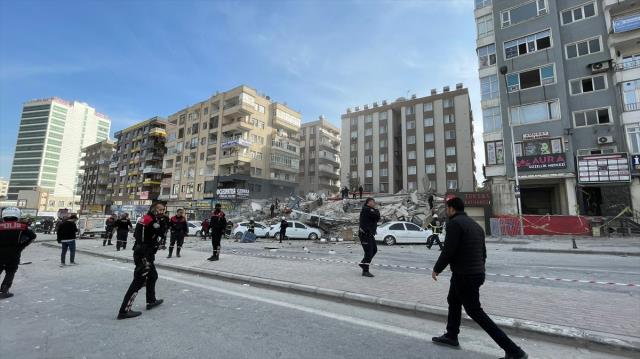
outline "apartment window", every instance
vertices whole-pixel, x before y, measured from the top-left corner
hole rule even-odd
[[[407,188],[409,191],[416,190],[417,186],[417,183],[414,181],[408,181],[407,184]]]
[[[569,44],[565,46],[566,53],[567,59],[571,59],[580,57],[599,52],[602,50],[601,41],[601,36],[596,37]]]
[[[365,173],[365,177],[368,178],[372,178],[373,176],[373,170],[366,170]]]
[[[640,79],[636,79],[636,80],[624,82],[622,83],[623,103],[624,107],[624,111],[635,111],[640,109],[639,102],[640,104]]]
[[[373,119],[372,114],[367,114],[365,117],[365,123],[372,123]]]
[[[455,163],[447,163],[446,166],[446,170],[448,173],[452,173],[456,172],[457,168],[457,164]]]
[[[373,133],[373,129],[371,128],[367,128],[365,131],[365,136],[371,136]]]
[[[416,158],[416,151],[411,150],[413,151],[408,151],[407,154],[407,158],[410,160],[415,160]]]
[[[489,165],[504,164],[504,154],[503,141],[492,141],[488,142],[485,142],[486,158],[487,164]]]
[[[386,162],[387,160],[387,155],[386,153],[382,153],[379,155],[380,161],[381,162]]]
[[[407,121],[407,128],[408,130],[415,129],[416,127],[415,120],[410,120],[412,121]]]
[[[358,177],[358,175],[357,171],[352,171],[351,174],[351,178],[355,178],[354,179]]]
[[[351,131],[350,138],[353,139],[357,139],[358,136],[357,131]]]
[[[380,183],[379,187],[379,191],[384,193],[388,191],[388,184],[386,183]]]
[[[598,76],[576,79],[569,81],[570,87],[570,91],[572,95],[578,95],[580,94],[594,92],[607,89],[606,75],[598,75]]]
[[[387,139],[381,139],[379,142],[380,149],[381,148],[386,148],[387,146]]]
[[[567,25],[575,22],[593,17],[597,14],[597,10],[594,3],[593,2],[581,5],[578,7],[565,10],[561,12],[562,24]]]
[[[423,123],[424,127],[432,127],[433,125],[433,118],[431,117],[426,117],[423,119]]]
[[[179,129],[178,134],[178,138],[180,139],[184,137],[184,129]],[[125,146],[126,148],[126,145]]]
[[[206,153],[202,152],[199,154],[199,160],[202,161],[205,159],[205,154]]]
[[[354,117],[350,119],[350,122],[351,126],[357,126],[357,118]]]
[[[412,104],[411,106],[405,106],[405,114],[407,115],[411,115],[415,114],[415,108]]]
[[[489,44],[489,45],[478,48],[477,52],[479,63],[479,68],[485,68],[496,64],[496,51],[495,44]],[[447,107],[452,107],[450,106],[444,106]],[[444,100],[447,101],[448,99]]]
[[[626,70],[635,68],[640,67],[640,54],[634,54],[630,55],[624,56],[622,58],[622,63],[618,64],[618,69]]]
[[[353,151],[357,151],[357,143],[354,143],[350,144],[350,150]]]
[[[425,133],[424,136],[424,142],[433,142],[434,140],[434,133]]]
[[[450,146],[452,147],[446,147],[445,152],[447,157],[448,156],[455,156],[456,154],[456,147],[454,146]]]
[[[628,126],[627,131],[628,140],[630,148],[629,149],[632,154],[636,154],[640,153],[640,127],[637,123],[633,126]]]
[[[380,168],[380,177],[387,177],[388,175],[388,169],[386,168]]]
[[[428,102],[423,104],[423,112],[432,111],[433,111],[433,104],[432,102]]]
[[[611,124],[609,108],[600,108],[598,109],[590,109],[592,110],[573,112],[575,127],[581,127],[597,125],[606,124]]]
[[[481,17],[477,19],[476,24],[477,22],[477,32],[478,38],[480,38],[491,35],[494,31],[493,16],[494,15],[490,14]]]
[[[357,157],[353,157],[350,159],[350,163],[353,165],[357,165],[358,161],[357,163]]]
[[[407,144],[415,144],[416,142],[416,138],[413,134],[412,136],[407,136]]]
[[[490,75],[480,79],[481,83],[481,100],[483,101],[492,99],[497,98],[498,94],[498,80],[497,75]]]
[[[492,0],[475,0],[475,10],[483,8],[492,4]]]
[[[444,123],[447,124],[451,124],[455,123],[455,118],[454,114],[445,114],[444,117]]]
[[[515,7],[507,10],[501,13],[502,27],[506,27],[527,21],[536,17],[544,15],[548,12],[546,0],[536,0]]]
[[[557,99],[551,101],[528,104],[520,106],[511,107],[511,120],[514,125],[534,123],[555,120],[560,119],[560,109],[559,102]]]
[[[483,124],[485,133],[493,132],[501,129],[502,127],[501,111],[500,107],[490,107],[492,108],[487,108],[482,111],[483,117]]]
[[[538,87],[544,85],[555,83],[555,76],[554,65],[550,64],[542,67],[517,73],[512,73],[507,75],[507,86],[509,92],[515,92],[521,90]]]
[[[416,175],[417,171],[416,166],[409,166],[408,165],[407,170],[408,175]]]
[[[435,174],[435,165],[433,164],[428,164],[426,165],[425,166],[425,173],[428,174]]]
[[[372,142],[370,141],[365,141],[364,145],[364,149],[367,150],[371,150],[372,148]]]
[[[447,180],[447,189],[450,190],[455,190],[459,187],[458,186],[457,180]]]
[[[455,130],[447,130],[449,131],[445,131],[445,139],[450,140],[454,139],[456,138],[456,134]]]
[[[435,156],[435,149],[431,148],[429,148],[424,150],[424,154],[425,158],[434,158]]]
[[[384,111],[379,113],[379,120],[386,120],[388,117],[388,115],[386,111]]]
[[[369,164],[373,162],[373,156],[371,155],[366,155],[365,157],[364,155],[365,164]]]
[[[546,30],[530,35],[505,42],[504,45],[505,58],[508,59],[524,55],[542,50],[551,47],[551,34],[550,30]]]
[[[379,129],[379,134],[385,134],[387,131],[386,126],[380,126]]]

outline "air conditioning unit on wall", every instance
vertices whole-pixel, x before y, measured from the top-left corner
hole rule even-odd
[[[602,61],[604,62],[599,62],[591,64],[589,66],[592,73],[599,73],[608,71],[610,67],[609,61]]]
[[[609,144],[614,142],[613,137],[614,136],[599,136],[597,140],[598,144]]]

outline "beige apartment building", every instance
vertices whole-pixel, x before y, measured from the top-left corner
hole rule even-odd
[[[163,169],[167,177],[162,182],[161,198],[169,201],[169,209],[183,207],[205,211],[210,209],[212,200],[283,197],[297,192],[299,166],[299,136],[301,115],[284,104],[273,102],[269,96],[260,94],[254,89],[243,85],[225,92],[217,93],[206,100],[181,110],[170,116],[168,121],[176,126],[169,134]]]
[[[110,176],[111,169],[109,168],[115,151],[115,143],[110,140],[104,140],[86,147],[82,149],[82,163],[81,168],[83,171],[80,194],[81,198],[80,210],[84,213],[105,213],[105,210],[109,207],[112,195],[113,185]]]
[[[418,98],[415,94],[409,99],[402,97],[391,103],[384,101],[347,110],[342,116],[342,148],[341,152],[342,166],[341,175],[342,185],[354,190],[362,185],[365,192],[388,193],[395,193],[403,189],[410,191],[443,193],[450,192],[470,192],[475,190],[476,185],[474,160],[472,115],[468,91],[462,84],[457,84],[455,91],[451,91],[447,85],[440,94],[434,88],[429,96]]]
[[[299,194],[303,196],[307,193],[312,192],[329,196],[338,193],[340,189],[340,129],[333,125],[322,116],[318,120],[302,124],[300,133],[302,141],[300,151]]]

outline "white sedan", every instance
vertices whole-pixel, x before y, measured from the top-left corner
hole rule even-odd
[[[241,222],[233,226],[232,236],[237,239],[241,239],[244,234],[249,228],[249,222]],[[269,227],[262,223],[254,222],[255,227],[254,228],[254,232],[257,237],[267,237],[269,233]]]
[[[296,238],[305,239],[316,240],[320,238],[321,234],[320,230],[316,228],[310,227],[300,222],[296,221],[287,221],[288,225],[285,234],[287,238]],[[275,238],[279,238],[280,228],[280,222],[271,226],[269,230],[269,236]]]
[[[187,222],[188,228],[188,236],[200,236],[201,229],[202,225],[202,221],[189,221]]]
[[[426,243],[428,237],[432,235],[432,231],[428,229],[423,229],[411,222],[393,221],[384,224],[377,229],[377,233],[375,237],[375,241],[382,242],[387,245],[393,245],[397,243]]]

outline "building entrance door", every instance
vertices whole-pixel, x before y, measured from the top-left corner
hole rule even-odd
[[[557,202],[555,198],[556,194],[553,186],[548,187],[521,188],[521,192],[522,210],[523,214],[539,215],[558,214],[555,204]]]

